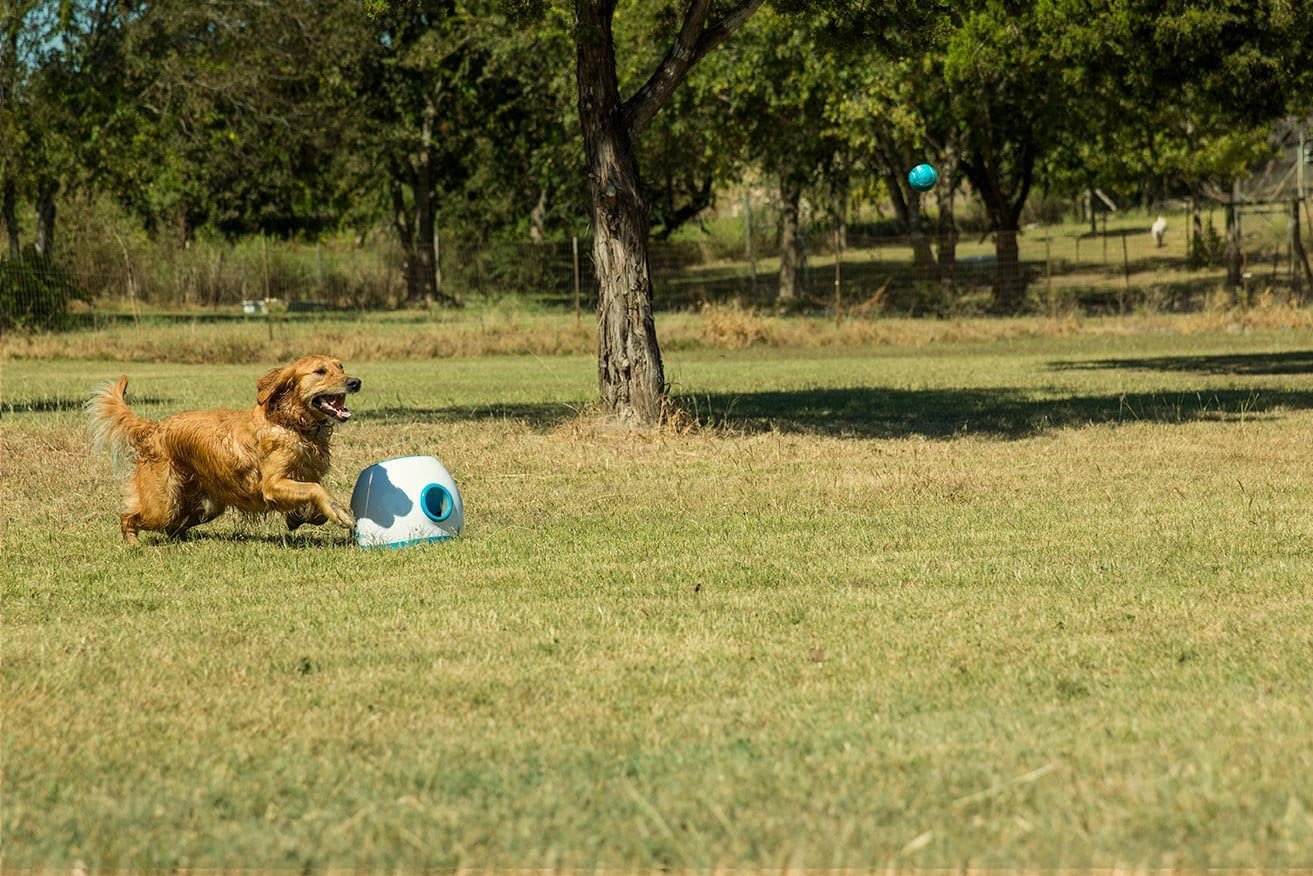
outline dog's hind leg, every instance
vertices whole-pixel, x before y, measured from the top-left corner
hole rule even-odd
[[[149,461],[138,464],[128,488],[127,502],[120,518],[121,531],[125,541],[130,544],[137,543],[137,533],[142,530],[169,532],[176,530],[187,517],[187,509],[183,506],[181,485],[177,475],[167,461]]]
[[[187,498],[184,504],[186,510],[183,518],[175,527],[170,529],[168,533],[172,538],[180,540],[185,539],[192,528],[209,522],[221,515],[225,511],[225,507],[205,496],[192,495]]]

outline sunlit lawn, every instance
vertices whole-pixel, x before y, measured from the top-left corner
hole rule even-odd
[[[366,463],[407,453],[438,453],[463,489],[469,531],[456,543],[364,553],[329,529],[287,539],[277,522],[225,517],[182,545],[151,537],[133,551],[118,542],[116,483],[87,448],[77,407],[89,386],[126,370],[143,414],[250,403],[262,364],[212,366],[11,361],[3,366],[3,830],[6,867],[340,867],[1087,866],[1288,866],[1313,864],[1313,477],[1313,334],[1291,331],[1225,335],[1052,338],[908,347],[672,353],[668,376],[704,426],[688,434],[618,435],[577,414],[590,401],[596,365],[585,355],[346,363],[365,380],[329,485],[341,497]]]

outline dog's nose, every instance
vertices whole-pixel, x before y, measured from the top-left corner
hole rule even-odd
[[[348,392],[356,392],[360,390],[363,382],[358,378],[348,378],[346,384]]]

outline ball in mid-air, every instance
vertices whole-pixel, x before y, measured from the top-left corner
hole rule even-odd
[[[912,188],[922,192],[929,191],[937,182],[938,174],[933,166],[924,163],[916,166],[907,174],[908,181]]]

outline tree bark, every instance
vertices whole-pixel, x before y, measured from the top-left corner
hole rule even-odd
[[[598,370],[601,401],[606,412],[627,424],[648,425],[660,423],[665,411],[665,382],[663,364],[654,326],[648,245],[649,219],[628,119],[619,96],[612,28],[613,0],[578,0],[576,7],[576,52],[580,118],[590,183],[593,217],[593,253],[599,285],[597,318],[599,330]]]
[[[999,229],[996,233],[996,256],[998,271],[995,299],[996,308],[1005,313],[1014,313],[1019,311],[1024,303],[1026,284],[1019,256],[1018,229],[1014,227],[1007,229]]]
[[[937,224],[938,270],[941,283],[945,288],[951,288],[955,284],[956,252],[958,233],[955,221],[954,204],[957,185],[956,174],[956,162],[948,157],[943,163],[942,173],[939,185],[935,189],[937,202],[938,218]]]
[[[1227,204],[1225,215],[1226,219],[1226,248],[1227,286],[1233,289],[1237,289],[1242,285],[1244,261],[1241,243],[1240,221],[1235,202]]]
[[[890,172],[886,172],[886,183],[895,212],[907,231],[913,254],[913,265],[917,275],[925,275],[933,270],[934,258],[930,243],[925,231],[925,225],[920,204],[921,193],[905,185],[900,175]]]
[[[801,276],[805,261],[800,223],[800,211],[802,187],[800,180],[786,173],[781,177],[780,190],[780,264],[777,300],[782,303],[796,301],[800,296],[802,287]]]
[[[1008,173],[986,155],[977,154],[962,161],[961,168],[984,203],[995,235],[997,274],[994,290],[995,310],[1006,313],[1016,313],[1025,302],[1026,280],[1019,256],[1020,217],[1032,185],[1035,156],[1034,149],[1023,148],[1017,164]]]
[[[431,155],[425,151],[415,166],[413,191],[415,211],[415,237],[413,247],[416,266],[416,283],[410,290],[411,303],[432,302],[437,298],[435,249],[434,244],[435,210],[432,202],[431,175]]]
[[[9,252],[11,256],[18,256],[20,252],[20,239],[16,211],[16,185],[12,177],[7,177],[0,192],[0,219],[5,226]]]
[[[532,243],[542,243],[545,239],[545,221],[547,209],[546,200],[546,189],[542,188],[539,192],[539,197],[529,216],[530,221],[529,236]]]
[[[414,250],[414,228],[409,211],[405,203],[404,191],[405,187],[398,172],[399,168],[394,167],[390,189],[392,204],[394,227],[402,250],[403,260],[403,272],[406,284],[406,300],[412,300],[416,297],[420,282],[417,269],[417,260]]]
[[[835,245],[842,250],[846,250],[848,245],[848,220],[850,193],[850,182],[846,176],[835,183],[832,190],[831,212],[835,228]]]
[[[35,247],[38,253],[48,257],[53,255],[55,239],[56,215],[56,198],[60,186],[58,180],[51,177],[42,177],[38,182],[37,194],[35,204],[37,216]]]

